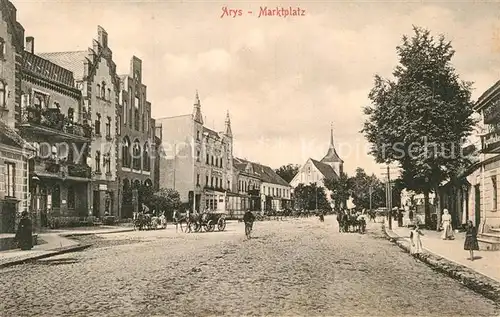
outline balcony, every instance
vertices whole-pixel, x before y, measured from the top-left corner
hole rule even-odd
[[[494,131],[481,136],[482,149],[481,152],[484,153],[489,153],[493,154],[500,153],[500,131]]]
[[[60,140],[71,140],[83,142],[89,142],[91,137],[91,127],[88,125],[83,125],[73,122],[68,117],[61,113],[59,109],[38,109],[34,107],[28,107],[23,109],[21,123],[18,127],[24,131],[33,134],[43,135]]]
[[[90,179],[91,177],[91,167],[85,164],[71,164],[67,166],[68,168],[68,176],[73,177],[86,178]]]
[[[30,168],[30,173],[34,174],[40,177],[50,178],[55,179],[59,179],[63,180],[67,178],[76,180],[84,178],[85,179],[90,180],[91,176],[91,169],[89,165],[83,164],[69,163],[50,158],[48,159],[43,159],[38,157],[34,159],[34,164]]]

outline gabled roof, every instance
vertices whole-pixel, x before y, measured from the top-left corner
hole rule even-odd
[[[232,162],[236,162],[237,169],[241,168],[245,170],[247,164],[251,164],[251,166],[254,172],[260,179],[263,182],[280,185],[289,187],[291,185],[282,178],[271,168],[267,166],[246,160],[238,158],[234,158]]]
[[[71,51],[69,52],[58,52],[38,53],[37,55],[52,62],[53,63],[60,66],[73,72],[73,74],[76,80],[82,80],[84,76],[84,69],[85,65],[84,62],[88,55],[88,51]]]
[[[311,161],[316,168],[317,168],[324,177],[326,179],[338,178],[338,176],[335,171],[330,165],[311,159]]]

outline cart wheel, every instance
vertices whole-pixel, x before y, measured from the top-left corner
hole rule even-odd
[[[194,232],[200,232],[202,227],[201,224],[200,224],[196,222],[195,224],[194,222]]]
[[[215,225],[213,221],[211,220],[209,220],[206,225],[206,231],[209,232],[213,232],[215,229]]]
[[[220,218],[218,221],[218,230],[220,231],[224,231],[226,226],[226,222],[224,218]]]

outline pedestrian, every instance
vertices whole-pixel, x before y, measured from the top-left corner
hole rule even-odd
[[[419,228],[418,223],[412,225],[412,229],[410,233],[410,241],[411,245],[410,249],[410,253],[414,255],[419,254],[423,252],[422,243],[420,238],[423,234]]]
[[[32,223],[26,211],[23,211],[17,230],[15,238],[21,250],[30,250],[33,248],[32,227]]]
[[[454,239],[453,229],[452,227],[451,220],[451,216],[446,208],[443,210],[442,223],[442,227],[443,231],[442,238],[444,240],[449,240]]]
[[[399,209],[398,212],[398,227],[402,227],[403,225],[403,213],[402,209]]]
[[[474,250],[479,250],[479,247],[477,237],[477,231],[474,225],[471,220],[468,220],[467,223],[466,236],[464,244],[464,250],[469,250],[470,254],[470,260],[472,261],[474,260],[474,256],[473,254]]]

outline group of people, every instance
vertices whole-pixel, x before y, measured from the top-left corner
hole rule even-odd
[[[352,227],[352,231],[357,231],[363,234],[366,228],[366,217],[367,213],[364,209],[362,211],[358,210],[340,210],[337,214],[337,219],[339,226],[339,232],[351,232],[350,230]]]

